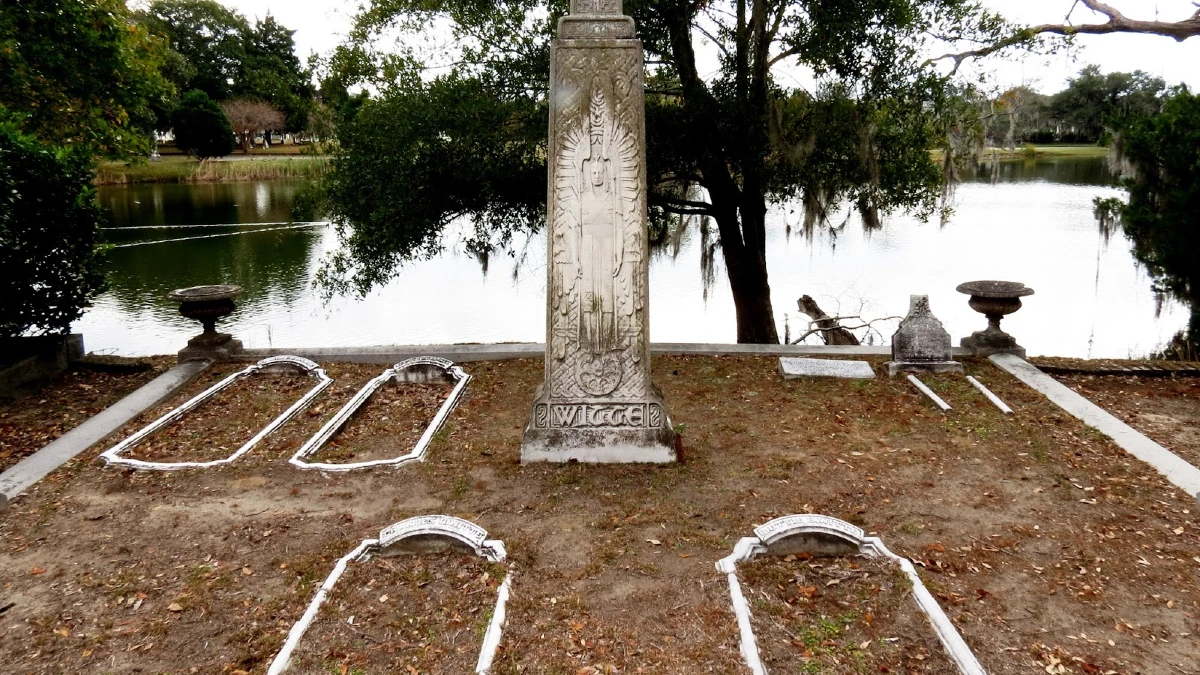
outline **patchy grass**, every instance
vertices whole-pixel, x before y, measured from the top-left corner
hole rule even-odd
[[[176,473],[128,472],[91,465],[103,443],[34,488],[0,519],[0,607],[0,661],[14,673],[113,672],[262,672],[335,560],[362,539],[407,516],[444,512],[477,522],[506,543],[515,574],[508,620],[494,673],[737,673],[742,669],[725,579],[712,566],[756,525],[786,513],[821,512],[858,524],[910,559],[990,674],[1040,672],[1200,672],[1200,542],[1195,503],[1146,466],[986,361],[966,366],[1017,412],[1006,418],[959,376],[922,378],[956,409],[942,415],[903,379],[880,378],[859,385],[835,380],[780,380],[775,358],[656,357],[653,366],[674,422],[684,426],[685,462],[666,466],[519,465],[519,442],[542,370],[539,359],[465,364],[475,380],[423,464],[335,475],[295,470],[284,461],[380,366],[327,364],[336,382],[315,404],[230,468]],[[153,417],[153,412],[120,432],[127,435]]]
[[[899,673],[957,675],[958,669],[944,651],[935,632],[913,598],[911,581],[891,559],[861,557],[806,559],[788,555],[787,559],[763,557],[740,566],[739,573],[752,613],[752,622],[763,662],[770,672],[791,673]]]

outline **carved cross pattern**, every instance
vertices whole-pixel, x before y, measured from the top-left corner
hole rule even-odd
[[[570,9],[570,14],[575,15],[622,15],[622,0],[571,0]]]

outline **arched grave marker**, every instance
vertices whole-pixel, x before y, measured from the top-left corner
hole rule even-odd
[[[754,537],[741,538],[730,555],[716,563],[717,570],[727,575],[733,607],[739,625],[741,654],[745,663],[755,675],[766,675],[751,622],[749,606],[743,594],[737,574],[737,566],[763,555],[780,556],[804,553],[820,556],[860,555],[870,557],[885,557],[895,560],[913,585],[913,595],[919,607],[926,615],[950,658],[964,675],[986,675],[982,667],[957,630],[926,588],[910,561],[891,552],[878,537],[867,537],[862,529],[836,518],[815,514],[799,514],[777,518],[756,528]]]
[[[488,540],[486,530],[471,522],[448,515],[427,515],[407,519],[393,524],[381,531],[378,538],[366,539],[335,564],[334,568],[319,589],[299,621],[292,627],[284,644],[272,661],[266,675],[280,675],[286,671],[295,650],[332,590],[351,562],[361,562],[377,556],[426,553],[449,548],[469,551],[491,562],[503,562],[507,559],[504,544],[499,540]],[[512,576],[510,570],[498,590],[496,602],[487,628],[474,673],[484,675],[489,672],[502,635]]]
[[[434,436],[460,401],[471,376],[449,360],[435,357],[416,357],[396,364],[367,383],[313,436],[288,461],[297,468],[327,471],[346,471],[377,466],[399,466],[410,462],[423,460],[429,444]],[[400,382],[430,382],[439,379],[448,380],[456,384],[411,451],[397,458],[347,463],[310,462],[305,459],[317,452],[346,425],[356,412],[389,380]]]
[[[314,398],[333,381],[317,363],[303,357],[283,355],[266,358],[236,373],[232,374],[164,415],[100,455],[105,464],[140,469],[167,471],[194,468],[207,468],[231,463],[247,453],[264,438],[309,405]],[[240,380],[262,372],[276,372],[280,371],[298,371],[318,380],[312,388],[233,453],[226,458],[204,462],[159,462],[133,459],[120,456],[163,428],[181,419],[188,413]]]

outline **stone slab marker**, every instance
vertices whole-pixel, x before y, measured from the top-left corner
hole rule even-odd
[[[636,38],[632,18],[622,15],[621,0],[571,0],[570,14],[561,19],[551,48],[547,223],[548,239],[545,379],[537,393],[522,443],[522,461],[665,462],[675,461],[674,434],[659,390],[651,383],[648,320],[648,263],[645,136],[642,42]]]

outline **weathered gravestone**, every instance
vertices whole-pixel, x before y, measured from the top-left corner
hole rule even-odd
[[[551,50],[548,194],[547,332],[544,381],[537,393],[522,444],[522,461],[666,462],[675,460],[674,434],[659,391],[650,381],[646,179],[642,43],[636,38],[632,19],[622,15],[621,0],[572,0],[570,15],[561,18]]]
[[[953,360],[951,338],[941,323],[931,312],[927,295],[911,295],[908,315],[902,321],[892,339],[892,350],[893,360],[887,364],[889,375],[894,375],[899,372],[963,372],[963,366]]]

